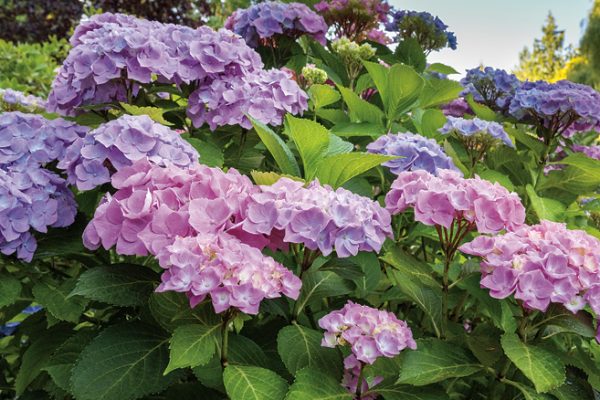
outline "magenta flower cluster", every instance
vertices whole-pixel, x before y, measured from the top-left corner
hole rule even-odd
[[[403,133],[393,134],[389,133],[368,144],[366,148],[368,152],[393,156],[399,156],[399,158],[385,162],[383,165],[389,168],[392,173],[396,175],[404,171],[424,170],[436,175],[437,169],[451,169],[458,170],[454,164],[451,158],[447,156],[441,147],[435,140],[411,133]]]
[[[406,322],[398,319],[393,313],[354,303],[350,301],[340,310],[333,311],[321,318],[318,322],[319,326],[326,331],[321,346],[330,347],[350,345],[353,356],[359,361],[368,364],[373,364],[378,357],[396,357],[404,348],[416,349],[416,343],[413,339],[412,333]]]
[[[324,255],[328,255],[335,249],[338,257],[348,257],[356,254],[360,251],[370,251],[379,252],[386,238],[391,236],[391,218],[388,212],[376,202],[341,188],[334,190],[327,185],[323,186],[315,180],[305,188],[304,183],[286,178],[282,178],[270,186],[261,186],[261,191],[250,196],[245,219],[242,226],[245,231],[254,234],[274,235],[279,238],[283,232],[283,242],[304,244],[309,250],[319,250]]]
[[[235,11],[226,20],[224,26],[242,37],[250,47],[256,48],[262,45],[275,45],[277,37],[281,35],[294,39],[306,34],[322,44],[326,44],[325,36],[328,27],[323,18],[310,9],[307,5],[295,2],[283,3],[276,1],[268,1],[253,5],[246,9],[239,9]],[[275,39],[275,43],[270,42]]]
[[[300,112],[307,108],[307,96],[290,77],[264,70],[260,56],[238,36],[227,30],[214,31],[206,26],[195,29],[183,26],[147,21],[119,14],[102,14],[93,17],[79,25],[71,41],[73,47],[55,79],[48,101],[49,110],[68,115],[76,114],[80,106],[126,101],[139,93],[143,85],[152,83],[184,85],[197,89],[189,95],[191,105],[190,116],[198,127],[207,121],[214,130],[218,118],[212,117],[210,122],[197,107],[201,103],[226,107],[208,110],[224,119],[237,124],[246,121],[244,113],[258,115],[254,108],[259,108],[268,113],[275,107],[282,115],[285,111]],[[241,82],[245,88],[245,101],[240,102],[238,94],[224,89],[238,86]],[[261,93],[256,101],[251,101],[248,93],[253,90]],[[271,82],[271,87],[257,89],[263,82]],[[270,98],[264,92],[273,92]],[[239,107],[228,107],[232,103]],[[264,120],[265,124],[274,120]]]
[[[590,130],[600,126],[600,94],[588,85],[579,84],[564,80],[554,83],[550,83],[542,81],[524,83],[516,91],[511,101],[509,110],[511,115],[519,120],[533,124],[555,136],[565,133],[573,133],[574,129],[578,131]]]
[[[147,158],[152,163],[163,166],[168,163],[181,167],[188,167],[198,162],[199,156],[195,149],[176,132],[160,124],[153,121],[147,116],[133,116],[125,115],[100,126],[83,137],[78,138],[67,150],[64,156],[58,163],[59,168],[66,170],[69,183],[75,185],[81,190],[90,190],[102,184],[109,182],[111,174],[143,158]]]
[[[46,100],[36,96],[30,95],[11,89],[0,89],[0,110],[7,111],[25,110],[26,111],[41,111],[45,110],[46,104]]]
[[[524,226],[516,231],[493,237],[480,236],[459,248],[463,253],[482,257],[481,269],[482,273],[481,286],[489,289],[492,297],[502,299],[514,294],[515,298],[521,300],[526,308],[545,311],[550,303],[559,303],[574,313],[584,308],[587,302],[598,317],[600,314],[600,241],[582,230],[570,230],[563,224],[543,220],[540,224],[532,226]]]
[[[248,245],[236,238],[225,233],[217,235],[200,235],[192,237],[178,237],[173,244],[159,251],[158,256],[161,266],[166,269],[161,278],[162,282],[157,289],[158,292],[171,291],[182,292],[188,295],[192,308],[210,296],[215,313],[221,313],[233,307],[247,314],[257,314],[262,300],[280,297],[282,294],[293,299],[298,298],[302,281],[289,270],[270,257],[263,255],[259,249]]]
[[[514,145],[507,133],[502,125],[496,122],[483,120],[476,117],[469,119],[459,117],[447,116],[447,121],[443,127],[439,129],[440,133],[445,135],[453,133],[461,137],[469,138],[478,137],[485,140],[489,138],[490,140],[502,142],[508,146],[514,148]]]
[[[469,231],[475,229],[481,233],[496,233],[506,230],[511,231],[516,229],[524,223],[525,217],[525,210],[517,194],[510,192],[498,183],[492,183],[477,177],[469,179],[465,179],[457,172],[449,170],[439,170],[437,177],[423,170],[401,173],[393,183],[385,199],[387,209],[393,214],[401,213],[409,207],[414,209],[415,220],[430,226],[438,226],[450,228],[455,220],[467,225]]]
[[[217,313],[233,306],[246,313],[255,314],[262,299],[278,297],[282,293],[295,299],[298,295],[300,282],[292,273],[269,257],[263,256],[260,250],[269,242],[261,235],[253,235],[241,230],[243,214],[251,194],[259,190],[248,178],[231,169],[227,172],[198,164],[184,169],[171,165],[164,167],[158,166],[142,159],[112,175],[112,185],[119,190],[113,195],[107,194],[84,233],[84,243],[87,248],[95,249],[102,245],[106,250],[116,245],[117,253],[125,255],[155,255],[165,270],[159,291],[173,290],[186,293],[193,307],[209,295]]]
[[[49,121],[39,115],[8,112],[0,115],[0,252],[8,255],[16,252],[18,258],[30,262],[37,247],[37,241],[32,234],[32,230],[44,233],[51,227],[64,227],[73,223],[76,213],[76,204],[73,194],[68,188],[64,179],[44,167],[63,156],[67,146],[85,134],[86,129],[61,119]]]

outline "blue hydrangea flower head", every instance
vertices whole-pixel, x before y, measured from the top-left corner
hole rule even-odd
[[[457,40],[454,33],[447,30],[448,26],[438,17],[426,12],[422,12],[401,10],[391,13],[392,20],[386,24],[386,30],[397,33],[396,42],[408,38],[413,38],[418,42],[424,51],[428,53],[435,50],[439,50],[445,47],[448,47],[454,50],[457,48]]]

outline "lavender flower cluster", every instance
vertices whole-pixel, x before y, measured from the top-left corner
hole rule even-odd
[[[393,174],[397,175],[404,171],[425,170],[435,175],[438,169],[452,169],[458,171],[451,158],[446,155],[441,147],[435,140],[411,133],[403,133],[393,134],[389,134],[382,136],[373,142],[367,145],[367,151],[371,153],[395,156],[399,156],[400,158],[388,161],[382,165],[388,167]]]
[[[496,122],[483,120],[476,117],[470,119],[466,119],[461,117],[456,117],[448,116],[447,121],[443,127],[439,129],[439,133],[446,135],[454,133],[460,138],[465,139],[473,139],[482,143],[487,142],[502,142],[508,146],[514,148],[514,145],[507,133],[502,125]]]
[[[62,157],[70,144],[86,133],[86,129],[60,119],[50,121],[38,115],[15,112],[0,114],[0,252],[7,255],[16,253],[18,258],[30,262],[37,247],[37,241],[32,234],[32,230],[45,233],[49,227],[64,227],[73,223],[76,212],[76,204],[73,195],[63,178],[43,166]]]
[[[111,173],[130,165],[134,162],[146,157],[152,163],[163,166],[168,163],[181,167],[188,167],[196,163],[199,157],[195,149],[176,132],[160,124],[154,122],[147,116],[133,116],[125,115],[117,119],[104,124],[82,137],[78,137],[61,158],[57,166],[67,172],[69,184],[77,185],[79,190],[90,190],[104,183],[110,182]]]
[[[549,83],[542,81],[523,83],[515,92],[510,104],[509,111],[512,116],[523,122],[529,122],[546,131],[552,136],[556,136],[566,133],[589,130],[600,127],[600,94],[589,86],[564,80],[554,83]]]
[[[277,37],[281,35],[294,39],[306,34],[325,46],[326,40],[325,36],[328,27],[323,18],[317,14],[304,4],[295,2],[283,3],[276,1],[268,1],[253,5],[246,9],[237,9],[225,22],[224,27],[234,32],[242,37],[250,47],[256,48],[262,45],[271,47],[277,44]]]
[[[359,251],[380,251],[386,237],[391,237],[391,218],[388,212],[377,203],[342,188],[335,190],[328,186],[322,186],[315,180],[305,188],[303,183],[286,178],[282,178],[270,186],[261,186],[261,192],[250,195],[246,216],[242,226],[244,231],[254,234],[271,235],[276,232],[284,234],[283,241],[287,243],[301,243],[311,250],[320,250],[323,255],[329,255],[334,249],[340,258],[356,255]]]
[[[44,111],[46,107],[46,100],[36,96],[30,95],[11,89],[0,89],[0,111],[16,111],[35,112]]]
[[[397,33],[396,41],[411,38],[416,40],[426,52],[437,50],[448,47],[454,50],[457,48],[457,40],[454,32],[448,31],[448,26],[441,21],[438,17],[426,12],[421,12],[404,10],[400,10],[392,13],[392,21],[385,24],[388,31]]]
[[[290,78],[275,71],[265,71],[259,55],[238,36],[227,30],[214,31],[208,27],[192,28],[143,20],[124,15],[107,13],[92,17],[77,28],[71,42],[73,47],[55,79],[48,101],[48,109],[66,115],[74,115],[81,106],[127,100],[138,93],[142,85],[157,82],[163,84],[190,85],[197,89],[190,95],[191,110],[189,115],[197,125],[208,122],[214,130],[218,121],[226,120],[235,124],[247,121],[244,113],[258,114],[257,108],[268,114],[273,114],[270,110],[277,109],[279,113],[275,119],[260,121],[266,123],[275,123],[285,111],[297,113],[307,108],[307,96]],[[245,93],[241,102],[237,96],[223,88],[232,88],[230,81],[237,86],[243,83]],[[201,113],[198,106],[202,101],[209,109],[207,114]],[[258,90],[261,95],[255,100],[248,94]],[[215,105],[219,108],[211,108],[206,104]],[[211,116],[210,122],[204,116]],[[266,83],[266,88],[258,87]],[[238,107],[228,107],[231,103]]]
[[[461,252],[481,257],[482,287],[489,288],[491,297],[503,299],[513,294],[528,308],[545,311],[550,303],[559,303],[574,313],[584,308],[587,302],[598,317],[600,314],[600,256],[598,252],[600,241],[581,230],[568,230],[565,224],[542,220],[540,224],[532,226],[524,226],[516,231],[493,237],[480,236],[460,248]]]
[[[459,117],[463,117],[466,115],[473,115],[473,111],[467,102],[463,97],[459,97],[441,107],[444,115],[448,116]]]
[[[600,145],[589,145],[591,146],[577,145],[577,144],[572,146],[573,151],[582,153],[587,156],[594,159],[599,160],[600,160]]]
[[[490,67],[485,67],[484,69],[478,68],[474,68],[466,71],[466,75],[460,82],[465,88],[461,96],[473,95],[474,100],[502,113],[506,114],[511,101],[516,91],[522,84],[515,75],[510,74],[503,70]]]

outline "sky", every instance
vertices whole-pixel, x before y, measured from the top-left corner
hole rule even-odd
[[[422,11],[427,11],[437,16],[448,25],[450,30],[455,32],[458,40],[458,50],[447,49],[432,53],[428,58],[428,62],[441,62],[451,66],[461,73],[466,69],[475,67],[481,64],[509,70],[517,66],[519,52],[526,46],[531,47],[535,38],[541,37],[541,29],[550,10],[556,19],[559,29],[565,30],[567,44],[571,43],[577,45],[582,34],[584,21],[592,5],[592,0],[421,0],[389,0],[395,8]]]

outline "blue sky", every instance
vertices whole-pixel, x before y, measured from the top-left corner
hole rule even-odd
[[[518,55],[524,46],[531,47],[534,38],[541,36],[541,28],[549,11],[551,11],[557,20],[559,28],[566,31],[566,42],[577,45],[582,33],[582,24],[592,4],[592,0],[419,0],[389,0],[396,8],[429,12],[440,17],[456,34],[458,41],[458,50],[445,50],[430,54],[428,62],[442,62],[452,66],[462,73],[465,69],[475,67],[482,64],[510,70],[518,64]]]

